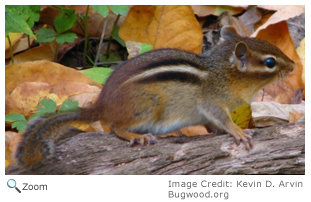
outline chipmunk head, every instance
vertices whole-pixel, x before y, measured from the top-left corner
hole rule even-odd
[[[222,43],[232,44],[230,45],[234,46],[234,50],[229,58],[232,67],[237,68],[238,71],[248,73],[254,73],[254,75],[273,78],[271,79],[274,80],[280,77],[284,77],[288,75],[295,67],[295,63],[280,50],[280,49],[266,41],[253,38],[247,38],[238,36],[236,30],[231,26],[224,26],[221,30],[221,39]]]

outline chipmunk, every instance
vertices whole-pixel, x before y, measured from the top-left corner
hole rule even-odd
[[[22,165],[29,166],[44,162],[53,155],[53,148],[54,142],[61,138],[61,134],[53,133],[54,129],[71,121],[93,122],[101,120],[109,125],[113,133],[122,138],[128,140],[132,143],[156,143],[156,139],[152,135],[163,134],[178,130],[183,127],[200,124],[205,126],[208,131],[229,133],[233,136],[238,144],[242,141],[247,149],[252,148],[252,139],[251,134],[245,132],[232,121],[229,112],[238,106],[250,102],[255,93],[268,84],[289,74],[295,67],[294,62],[275,46],[265,41],[253,38],[240,37],[232,26],[226,26],[221,29],[221,42],[214,47],[205,57],[176,49],[158,49],[132,58],[120,65],[109,77],[96,102],[90,107],[71,112],[52,114],[27,127],[22,140],[17,150],[17,158]]]

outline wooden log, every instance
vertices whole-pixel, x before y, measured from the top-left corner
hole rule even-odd
[[[37,167],[26,168],[16,163],[6,169],[6,174],[107,174],[146,174],[150,175],[157,174],[256,174],[305,174],[305,123],[298,123],[275,126],[261,129],[252,129],[254,146],[250,151],[246,151],[243,144],[237,146],[234,141],[233,137],[227,134],[223,135],[212,135],[192,137],[180,137],[158,138],[158,143],[154,145],[138,146],[130,147],[128,143],[119,139],[114,135],[107,133],[80,133],[62,140],[56,143],[55,156],[47,161],[45,164]]]

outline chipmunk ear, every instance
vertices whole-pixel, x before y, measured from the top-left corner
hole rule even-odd
[[[248,47],[246,43],[242,41],[236,44],[234,52],[235,64],[238,69],[242,71],[245,71],[247,67],[245,66],[247,65],[246,62],[248,50]]]
[[[221,40],[224,41],[229,39],[235,37],[239,36],[236,30],[233,26],[229,25],[224,26],[222,27],[220,32]]]
[[[248,51],[248,47],[246,43],[242,41],[241,41],[237,43],[235,47],[234,53],[237,58],[241,60],[245,60],[246,58],[247,53]]]

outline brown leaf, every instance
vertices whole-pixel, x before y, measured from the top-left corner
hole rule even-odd
[[[34,37],[29,37],[29,38],[28,40],[28,36],[25,35],[25,36],[20,39],[12,48],[13,54],[23,51],[28,49],[33,42],[34,41]],[[10,53],[10,49],[7,49],[5,53],[5,57],[6,59],[11,57]]]
[[[25,62],[30,61],[42,60],[46,60],[53,61],[56,47],[56,43],[54,42],[50,43],[46,43],[37,47],[30,49],[26,51],[15,56],[14,57],[14,62],[17,63]]]
[[[100,38],[103,30],[104,22],[107,21],[106,29],[105,32],[105,36],[107,36],[111,34],[114,23],[117,17],[118,16],[112,13],[110,14],[105,18],[103,18],[100,14],[96,13],[91,13],[93,14],[89,14],[88,19],[88,33],[89,37],[96,37]],[[71,30],[72,31],[78,34],[83,35],[84,35],[84,30],[81,26],[82,22],[83,23],[81,19],[80,18],[76,21],[79,22],[75,24]],[[125,18],[124,16],[120,16],[116,26],[117,26],[118,29],[123,23]]]
[[[61,14],[60,10],[53,8],[53,6],[43,7],[42,5],[42,9],[41,9],[39,22],[43,24],[47,24],[53,26],[54,24],[55,17],[56,17]],[[69,5],[65,5],[62,7],[69,9],[75,9],[75,13],[80,14],[85,14],[87,6],[85,5],[75,5],[67,6]],[[89,12],[89,14],[95,13],[90,5]]]
[[[290,119],[290,112],[305,114],[305,105],[304,103],[298,104],[281,104],[274,102],[252,102],[251,104],[253,120],[254,120],[254,125],[257,127],[265,127],[274,125],[278,123],[288,123]]]
[[[303,70],[302,69],[302,74],[301,78],[304,85],[305,83],[305,37],[300,43],[300,44],[297,48],[296,50],[298,55],[299,55],[300,61],[301,61]]]
[[[61,103],[69,97],[73,95],[78,95],[82,93],[94,93],[94,91],[97,95],[99,93],[101,89],[96,86],[91,86],[87,84],[82,82],[68,81],[60,81],[51,87],[53,88],[51,89],[54,94],[58,95],[59,99],[60,100],[56,103]]]
[[[23,37],[24,33],[9,33],[9,36],[11,41],[11,45],[13,46]],[[5,37],[5,49],[6,51],[9,50],[10,46],[9,42],[8,37]]]
[[[305,114],[303,113],[293,112],[289,112],[289,123],[295,123]]]
[[[130,10],[123,25],[120,29],[119,35],[125,42],[130,40],[149,44],[153,45],[155,49],[162,48],[176,48],[197,53],[201,53],[202,45],[202,40],[203,34],[198,22],[196,19],[190,6],[133,6]]]
[[[46,98],[49,93],[51,87],[49,84],[41,82],[24,82],[18,85],[11,91],[9,96],[6,96],[6,114],[13,113],[20,113],[26,115],[24,116],[28,116],[36,111],[35,107],[38,105],[39,100],[43,99],[41,98]]]
[[[20,141],[22,140],[22,137],[20,133],[18,133],[10,131],[6,131],[5,134],[5,157],[6,167],[12,164],[16,161],[16,158],[14,154]]]
[[[248,29],[251,33],[254,32],[254,25],[262,19],[262,15],[257,6],[249,6],[246,12],[238,18]]]
[[[191,126],[183,128],[180,130],[184,135],[189,136],[205,135],[208,134],[208,133],[205,127],[200,125],[195,125],[197,126]]]
[[[92,80],[83,74],[71,68],[66,67],[59,64],[42,60],[44,61],[38,61],[7,65],[5,73],[5,96],[6,114],[11,113],[22,113],[27,116],[31,114],[35,109],[34,107],[38,105],[39,100],[43,98],[53,98],[57,103],[61,103],[70,96],[85,92],[98,92],[102,85]],[[88,86],[93,85],[95,86]]]
[[[287,6],[281,6],[276,8],[278,8],[277,12],[276,12],[261,26],[252,34],[252,37],[256,37],[261,30],[266,28],[272,24],[275,24],[286,20],[290,18],[292,18],[296,16],[299,16],[300,14],[305,12],[305,7],[306,6],[302,5],[293,6],[295,5],[291,5]]]
[[[127,41],[126,44],[127,49],[129,54],[128,59],[132,58],[138,55],[139,55],[139,53],[141,49],[141,44],[143,44],[138,42],[132,41]]]
[[[223,11],[226,11],[233,15],[237,14],[242,13],[247,6],[236,6],[218,5],[192,5],[192,8],[194,12],[197,16],[201,17],[209,15],[219,15],[223,13]]]
[[[236,18],[232,16],[229,12],[225,11],[219,16],[220,22],[220,27],[222,27],[228,25],[232,25],[238,33],[240,36],[247,37],[251,35],[251,33],[247,27],[241,22]]]
[[[283,5],[257,5],[258,8],[262,8],[268,10],[274,10],[275,11],[280,9],[285,6]]]

